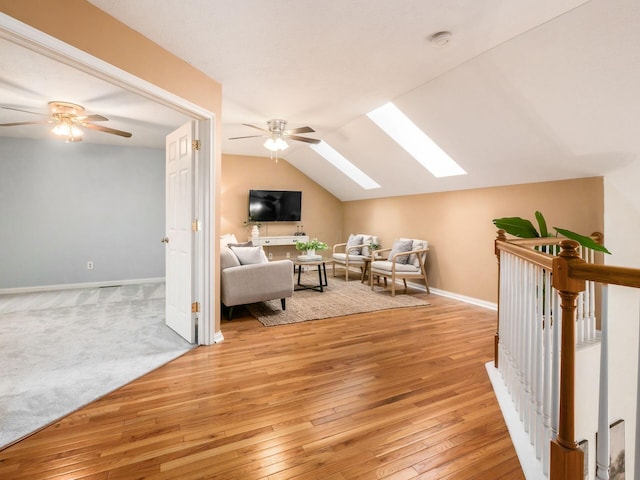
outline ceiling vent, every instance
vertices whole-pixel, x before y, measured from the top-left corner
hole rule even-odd
[[[431,35],[429,38],[429,41],[436,46],[441,47],[447,45],[450,41],[452,37],[452,33],[448,31],[441,31]]]

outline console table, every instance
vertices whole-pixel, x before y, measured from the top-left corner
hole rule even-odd
[[[252,236],[251,239],[254,246],[295,246],[297,241],[305,242],[309,242],[309,237],[305,235],[292,236]]]

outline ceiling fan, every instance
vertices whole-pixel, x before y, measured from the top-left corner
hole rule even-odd
[[[320,143],[320,140],[296,135],[300,133],[307,133],[316,132],[312,128],[307,126],[286,130],[287,121],[280,119],[267,120],[267,129],[251,124],[242,124],[244,125],[265,132],[261,135],[254,135],[230,138],[230,140],[261,137],[266,137],[265,147],[273,152],[276,152],[288,148],[287,139],[314,144]]]
[[[63,138],[68,142],[75,142],[82,141],[82,137],[83,133],[81,127],[128,138],[133,135],[128,132],[115,129],[92,123],[108,121],[108,118],[101,115],[94,114],[90,115],[85,115],[85,108],[79,105],[67,102],[57,101],[53,101],[48,103],[50,111],[49,115],[39,113],[16,108],[3,106],[4,109],[22,112],[47,117],[48,119],[21,122],[17,122],[0,124],[0,127],[5,127],[38,124],[53,124],[52,133]]]

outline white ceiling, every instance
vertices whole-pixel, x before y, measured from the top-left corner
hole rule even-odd
[[[242,0],[89,0],[96,5],[223,84],[223,153],[266,156],[263,139],[227,140],[231,137],[257,133],[241,123],[264,125],[269,118],[285,118],[292,128],[309,124],[317,133],[308,135],[325,140],[383,186],[367,192],[333,168],[306,145],[294,141],[283,157],[343,201],[349,200],[601,175],[636,160],[640,150],[636,129],[640,116],[640,5],[636,0],[447,0],[327,0]],[[77,72],[69,77],[62,75],[68,90],[49,88],[59,81],[55,65],[37,66],[32,54],[19,53],[9,69],[4,67],[6,45],[1,45],[0,103],[6,105],[44,109],[49,99],[73,101],[110,118],[110,127],[134,131],[132,142],[157,128],[169,131],[185,118]],[[435,179],[365,117],[366,113],[391,99],[466,170],[469,175]],[[451,43],[438,48],[428,41],[430,35],[444,29],[454,33]],[[23,121],[13,116],[0,111],[0,121]],[[22,65],[14,79],[15,64]]]
[[[100,114],[108,118],[108,122],[98,122],[104,126],[134,133],[131,139],[85,129],[84,142],[109,144],[113,145],[164,148],[164,137],[189,119],[185,116],[158,104],[45,56],[0,38],[0,105],[29,111],[35,114],[24,113],[0,108],[0,123],[38,121],[44,118],[38,115],[49,115],[48,101],[65,101],[75,103],[85,107],[88,114]],[[0,137],[7,136],[42,139],[54,138],[46,125],[27,125],[23,126],[0,127]]]

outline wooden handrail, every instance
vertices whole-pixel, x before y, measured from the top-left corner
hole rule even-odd
[[[557,236],[553,237],[547,237],[525,238],[517,238],[509,240],[509,243],[534,247],[537,246],[555,245],[559,245],[562,241],[567,239],[564,237],[560,237]],[[590,236],[595,242],[601,245],[603,244],[603,234],[599,232],[593,232]]]
[[[640,270],[636,269],[615,266],[592,264],[585,263],[583,264],[577,264],[569,266],[569,276],[576,279],[592,281],[608,284],[612,284],[630,287],[640,288]]]
[[[496,249],[511,253],[516,256],[534,264],[542,268],[550,270],[553,268],[553,261],[554,257],[552,255],[527,248],[517,244],[514,244],[510,241],[496,240]]]

